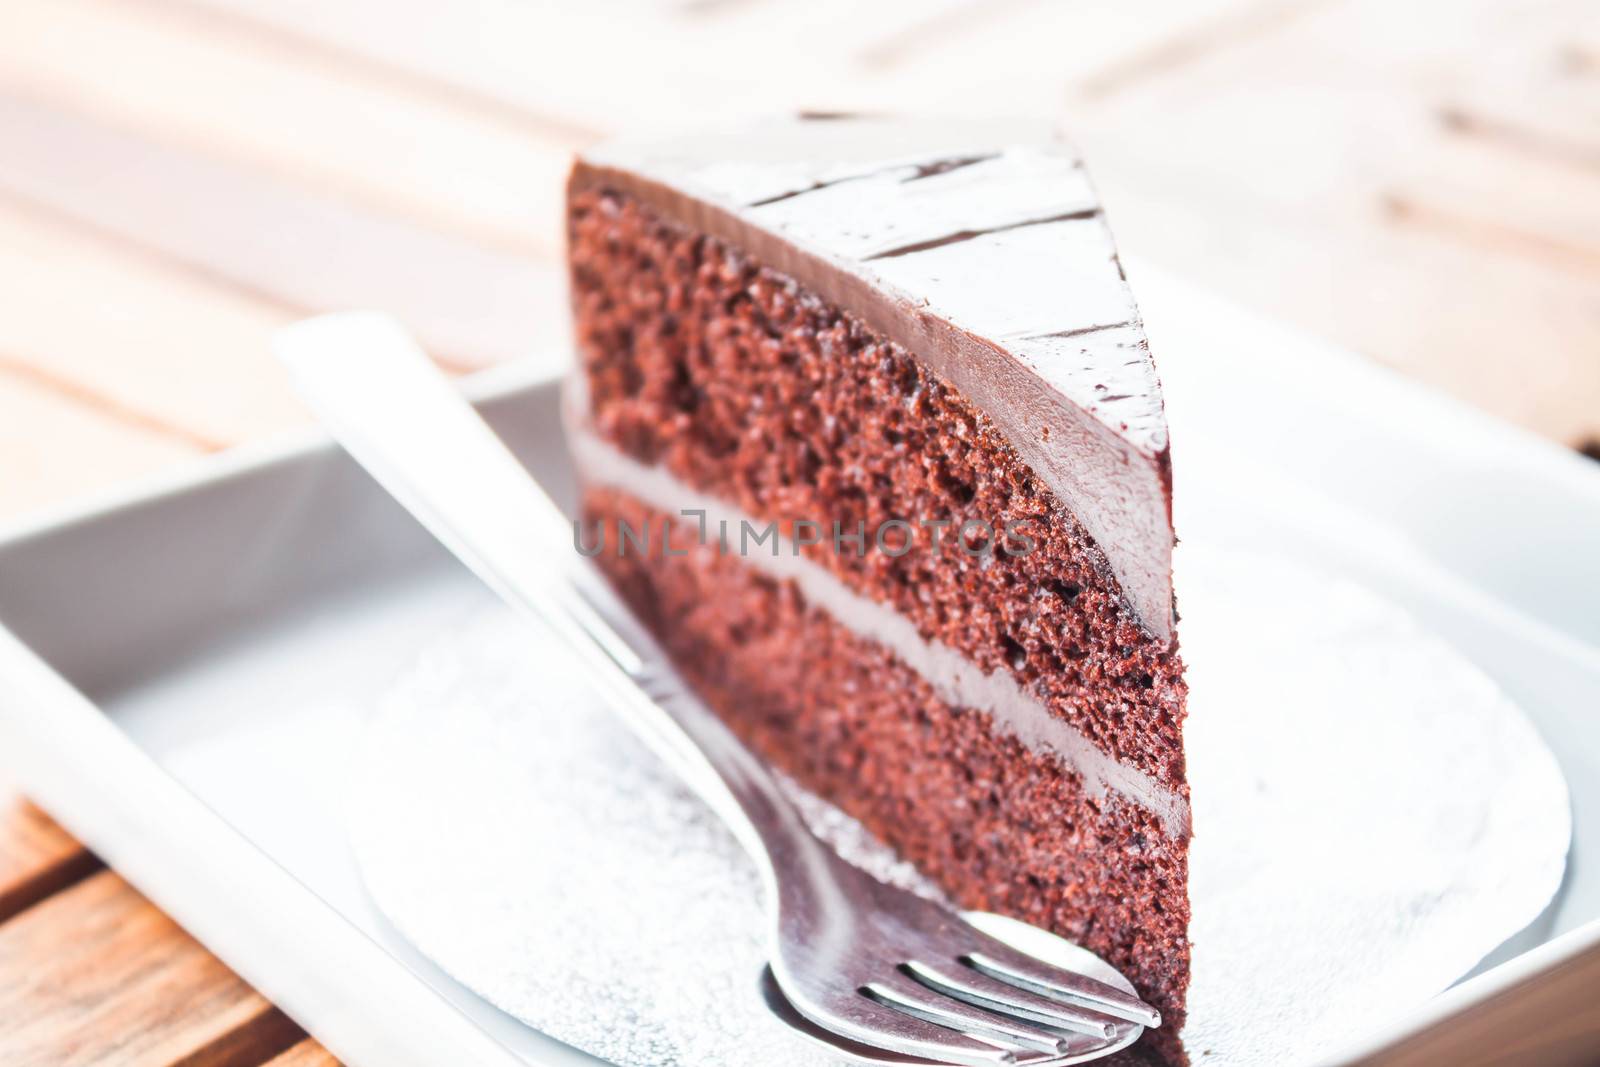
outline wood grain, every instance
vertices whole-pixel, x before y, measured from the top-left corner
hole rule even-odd
[[[103,871],[39,903],[0,926],[0,1038],[6,1063],[24,1067],[210,1067],[261,1062],[299,1041],[304,1033],[111,872]]]
[[[1600,1011],[1596,1010],[1595,990],[1600,990],[1600,952],[1589,952],[1525,982],[1488,1003],[1452,1017],[1379,1056],[1368,1059],[1366,1067],[1435,1067],[1446,1063],[1454,1067],[1500,1067],[1511,1064],[1545,1067],[1582,1067],[1596,1063],[1600,1052]]]
[[[339,1061],[313,1040],[308,1039],[299,1043],[270,1060],[264,1067],[339,1067]]]
[[[1513,157],[1565,165],[1593,177],[1600,174],[1600,18],[1583,0],[1533,4],[1494,28],[1500,35],[1487,63],[1480,60],[1475,76],[1455,78],[1444,90],[1440,116],[1463,135],[1488,142]]]
[[[10,519],[20,513],[160,470],[202,454],[188,438],[166,434],[153,427],[121,417],[114,411],[90,406],[79,397],[52,384],[5,372],[4,353],[0,353],[0,457],[4,457],[4,476],[0,478],[0,516]]]
[[[184,11],[101,0],[10,0],[0,8],[0,69],[13,91],[53,102],[171,145],[294,182],[369,210],[380,211],[514,255],[553,260],[560,252],[559,203],[573,144],[461,108],[414,88],[374,84],[327,56],[290,54],[258,36],[248,37]]]
[[[529,117],[607,128],[624,116],[633,124],[796,106],[1049,115],[1064,119],[1086,146],[1122,243],[1132,255],[1207,281],[1239,301],[1353,348],[1570,445],[1600,438],[1600,404],[1573,400],[1593,387],[1600,328],[1593,295],[1600,286],[1581,221],[1597,201],[1589,160],[1600,142],[1588,56],[1596,52],[1590,6],[1569,0],[1514,6],[1502,0],[1216,0],[1094,5],[1041,3],[880,5],[866,22],[833,5],[733,5],[693,15],[663,4],[640,10],[626,33],[604,32],[603,15],[565,14],[529,0],[466,0],[451,18],[388,17],[385,0],[146,0],[205,12],[303,44],[406,70],[445,93],[464,92]],[[1486,146],[1482,174],[1458,171],[1464,130]],[[1573,194],[1536,202],[1532,190],[1569,184]],[[1533,368],[1504,358],[1507,351],[1540,353]],[[1506,219],[1501,191],[1508,185],[1522,197]],[[670,34],[671,50],[640,44]],[[736,93],[712,80],[748,80]],[[1562,183],[1552,165],[1581,172]]]
[[[13,792],[0,779],[0,923],[93,873],[100,866],[94,857],[42,812]]]
[[[925,94],[926,109],[980,114],[1009,114],[1020,108],[1058,118],[1082,113],[1102,98],[1157,77],[1170,77],[1186,64],[1233,48],[1319,9],[1322,0],[1142,0],[1136,3],[1071,5],[1044,2],[966,5],[959,12],[930,16],[889,41],[875,40],[861,55],[867,71],[878,75],[867,85],[845,84],[844,90],[852,94],[875,89],[892,93],[898,107],[917,110],[917,93]],[[882,77],[885,66],[893,68],[894,78]]]
[[[120,412],[148,428],[206,450],[216,450],[303,421],[305,413],[268,351],[272,332],[296,317],[281,306],[206,280],[64,220],[23,210],[14,202],[0,201],[0,291],[6,292],[6,310],[0,317],[0,365],[81,399],[85,406]]]
[[[246,169],[212,160],[20,96],[0,94],[0,194],[146,253],[167,267],[187,270],[296,315],[378,306],[399,314],[434,356],[468,367],[495,363],[564,341],[567,315],[556,268],[454,239]]]
[[[1508,11],[1495,3],[1394,5],[1350,0],[1158,77],[1079,112],[1079,128],[1121,245],[1132,255],[1198,279],[1239,302],[1327,337],[1536,431],[1573,445],[1600,434],[1600,405],[1591,400],[1600,386],[1600,263],[1590,254],[1600,186],[1560,164],[1488,142],[1472,143],[1439,119],[1439,101],[1472,81],[1502,45],[1492,38],[1468,49],[1472,34],[1507,33]],[[1522,63],[1528,45],[1517,39],[1507,63]]]
[[[1600,275],[1600,170],[1593,174],[1541,155],[1524,159],[1483,137],[1464,132],[1435,138],[1429,153],[1398,164],[1394,181],[1385,194],[1391,207],[1412,224],[1436,226],[1478,246],[1492,257],[1517,256],[1550,269],[1592,278]]]
[[[676,1],[610,6],[515,0],[7,0],[0,16],[0,519],[269,433],[304,418],[265,351],[273,328],[313,311],[372,305],[399,313],[435,355],[463,369],[566,343],[558,203],[567,150],[618,128],[798,107],[1038,114],[1064,119],[1086,147],[1124,249],[1562,441],[1600,440],[1600,31],[1591,0],[1141,0],[1112,4],[1011,0]],[[0,1063],[330,1067],[333,1059],[37,811],[10,798],[0,782]],[[1591,957],[1396,1049],[1382,1065],[1598,1062],[1600,964]]]
[[[782,39],[798,5],[768,4],[758,20],[741,19],[737,9],[714,18],[691,18],[667,5],[630,4],[624,17],[606,5],[562,3],[558,0],[455,0],[446,8],[421,0],[147,0],[225,16],[256,32],[269,32],[308,51],[333,51],[359,59],[363,69],[403,74],[491,113],[509,111],[549,129],[591,139],[626,126],[783,108],[797,87],[825,83],[845,73],[836,50],[805,49],[803,41],[786,48],[770,48],[772,40]],[[843,2],[816,4],[818,16],[833,13],[836,32]]]

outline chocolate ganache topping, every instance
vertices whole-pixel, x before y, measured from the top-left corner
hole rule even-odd
[[[573,189],[604,189],[635,197],[661,214],[726,241],[842,308],[921,359],[981,409],[1095,541],[1133,613],[1154,637],[1169,642],[1172,632],[1170,454],[1161,390],[1139,316],[1098,201],[1078,155],[1045,123],[802,116],[664,139],[612,141],[581,156],[571,178]]]

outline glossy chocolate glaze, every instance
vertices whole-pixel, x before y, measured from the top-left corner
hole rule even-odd
[[[825,122],[801,117],[664,140],[613,141],[580,157],[571,179],[573,190],[608,189],[634,197],[664,216],[727,242],[848,311],[928,364],[982,410],[1095,540],[1135,616],[1164,643],[1172,637],[1170,459],[1160,387],[1136,307],[1081,160],[1043,124],[834,117]]]

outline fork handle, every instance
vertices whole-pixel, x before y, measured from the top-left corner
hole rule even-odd
[[[567,518],[475,410],[394,320],[374,313],[343,313],[307,320],[280,331],[274,347],[305,399],[347,452],[463,563],[513,607],[542,620],[576,654],[613,709],[721,818],[753,857],[774,900],[777,889],[776,861],[795,873],[830,867],[835,857],[809,830],[783,793],[775,776],[679,678],[658,646],[593,566],[573,549],[575,533]]]

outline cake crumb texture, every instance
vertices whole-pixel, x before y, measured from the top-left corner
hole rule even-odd
[[[861,638],[806,601],[793,582],[773,580],[712,543],[699,545],[692,524],[674,524],[673,547],[686,555],[666,557],[659,541],[651,553],[604,553],[595,558],[699,693],[760,755],[854,817],[966,907],[1009,914],[1081,943],[1120,969],[1165,1021],[1134,1047],[1164,1063],[1184,1063],[1179,1043],[1189,971],[1186,837],[1170,838],[1155,815],[1112,794],[1094,795],[1057,760],[994,730],[984,714],[945,704],[922,678],[877,643]],[[583,496],[585,521],[658,529],[671,518],[614,489],[591,488]]]
[[[813,521],[872,532],[894,519],[923,532],[904,555],[814,545],[805,552],[862,594],[892,606],[914,622],[923,636],[957,650],[986,672],[1008,671],[1097,747],[1187,797],[1181,738],[1185,691],[1177,648],[1151,639],[1129,611],[1092,540],[1028,469],[986,416],[905,350],[721,241],[691,232],[622,195],[589,189],[574,194],[568,219],[578,344],[594,432],[643,463],[659,464],[682,481],[762,519]],[[988,555],[971,555],[954,544],[954,531],[970,519],[995,532]],[[1012,555],[1023,543],[999,538],[1009,528],[1035,542],[1029,552]],[[926,524],[944,523],[939,551]],[[969,548],[982,546],[982,528],[972,528]]]

